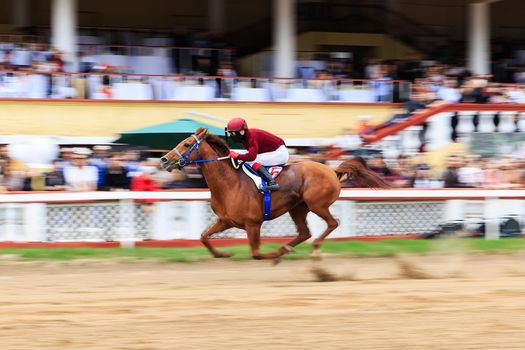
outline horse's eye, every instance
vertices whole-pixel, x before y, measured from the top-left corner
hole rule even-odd
[[[187,143],[186,142],[183,146],[186,148],[190,147],[191,146]]]

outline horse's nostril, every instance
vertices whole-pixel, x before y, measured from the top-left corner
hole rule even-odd
[[[161,163],[165,163],[168,162],[168,159],[165,157],[161,157],[160,160]]]

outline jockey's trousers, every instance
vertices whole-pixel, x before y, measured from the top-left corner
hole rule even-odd
[[[276,150],[271,152],[267,152],[258,154],[255,160],[251,162],[248,162],[248,164],[252,165],[255,163],[259,163],[265,166],[270,166],[283,165],[287,163],[289,159],[289,154],[286,145],[282,145]]]

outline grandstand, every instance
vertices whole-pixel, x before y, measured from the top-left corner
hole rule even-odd
[[[114,144],[120,133],[189,116],[222,127],[222,122],[236,115],[243,115],[249,123],[279,133],[295,150],[294,159],[309,158],[335,164],[346,156],[383,154],[387,163],[377,166],[401,185],[420,162],[431,163],[434,175],[439,178],[447,153],[466,153],[485,138],[493,143],[483,146],[482,157],[493,157],[509,151],[514,158],[523,158],[521,133],[525,128],[525,72],[524,25],[519,14],[523,6],[519,0],[479,1],[274,0],[270,1],[198,0],[190,2],[151,0],[146,11],[135,1],[116,1],[53,0],[47,1],[1,0],[4,11],[0,16],[0,104],[4,123],[0,141],[7,146],[7,152],[29,167],[50,167],[58,146],[66,149],[61,155],[72,156],[72,147],[112,146],[116,151],[116,163],[135,164],[139,161],[121,153],[127,146]],[[6,184],[5,189],[43,189],[40,175],[23,170],[14,185]],[[45,162],[23,155],[29,140],[45,153]],[[399,157],[409,157],[413,163],[409,175],[393,174],[400,165]],[[159,155],[161,151],[144,145],[139,145],[142,159]],[[522,184],[522,179],[508,180],[509,186]],[[164,185],[176,179],[162,179]]]
[[[525,0],[0,0],[0,188],[1,348],[9,350],[220,349],[396,349],[523,349],[525,214]],[[241,135],[248,142],[260,135],[253,168],[242,163]]]

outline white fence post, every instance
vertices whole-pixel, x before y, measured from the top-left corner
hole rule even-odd
[[[495,240],[499,239],[500,234],[499,229],[500,224],[499,211],[499,205],[501,205],[500,201],[495,197],[485,197],[484,210],[485,232],[485,239],[490,240]]]
[[[464,200],[447,200],[444,212],[444,221],[446,222],[463,220],[464,218],[464,209],[465,205]]]
[[[442,112],[429,118],[428,123],[428,128],[426,132],[425,139],[427,140],[428,150],[433,150],[444,146],[450,143],[451,136],[452,132],[451,125],[451,118],[454,113],[448,112]]]
[[[357,228],[356,216],[357,218],[356,212],[357,208],[356,201],[344,201],[343,212],[343,216],[341,219],[341,225],[345,231],[342,232],[347,233],[347,237],[353,237],[357,236],[357,231],[356,226]]]
[[[402,133],[402,143],[403,153],[410,154],[416,154],[421,146],[421,141],[419,136],[421,131],[423,127],[418,125],[414,125],[405,129]]]
[[[9,203],[5,205],[5,232],[6,240],[9,241],[17,241],[16,236],[16,227],[15,222],[16,218],[15,205],[11,203]]]
[[[354,236],[352,229],[353,229],[352,224],[353,220],[352,213],[353,201],[347,201],[345,200],[336,202],[331,208],[333,212],[337,209],[334,216],[339,222],[338,228],[329,235],[333,238],[344,237],[349,237]]]
[[[497,112],[491,111],[484,111],[479,113],[478,126],[478,131],[481,132],[494,132],[496,128],[494,122],[494,117],[496,113]]]
[[[188,223],[187,227],[189,228],[188,236],[187,239],[199,239],[203,231],[207,228],[208,224],[206,221],[206,209],[209,204],[208,202],[200,201],[190,201],[189,204],[189,213],[187,213]]]
[[[47,236],[46,209],[47,205],[42,203],[28,203],[23,205],[23,216],[24,220],[23,224],[25,241],[30,242],[42,242],[47,241],[48,237]]]
[[[516,115],[516,112],[512,111],[508,111],[504,112],[499,112],[500,118],[500,123],[499,121],[498,131],[501,132],[514,132],[516,127],[515,122],[514,124],[514,119]]]
[[[135,222],[134,201],[130,199],[121,199],[119,202],[119,220],[118,235],[121,248],[133,248],[135,245],[135,231],[134,226]]]
[[[183,191],[179,192],[104,192],[0,194],[0,241],[27,241],[96,240],[106,240],[108,235],[121,242],[122,247],[133,246],[140,226],[140,233],[144,229],[143,222],[135,219],[136,211],[134,200],[147,199],[157,199],[162,201],[156,203],[149,237],[158,240],[175,239],[199,239],[202,232],[211,222],[214,216],[209,208],[210,193],[206,191]],[[408,191],[399,189],[370,191],[343,189],[340,199],[331,209],[340,221],[340,227],[331,237],[351,237],[360,234],[373,234],[384,235],[410,233],[422,233],[443,221],[466,220],[474,216],[485,219],[487,239],[499,238],[500,220],[503,216],[515,215],[523,221],[525,213],[525,190],[428,190],[420,189]],[[325,221],[312,214],[307,217],[313,235],[318,236],[326,227]],[[274,233],[282,236],[294,232],[293,224],[288,217],[275,220],[279,231]],[[108,215],[94,215],[109,206],[95,201],[119,201],[117,217],[112,213]],[[432,198],[432,202],[441,202],[420,207],[413,205],[423,199]],[[60,210],[50,210],[45,203],[70,203],[60,206]],[[358,214],[360,222],[356,223],[357,207],[364,210]],[[86,227],[97,229],[95,237]],[[49,238],[47,224],[54,230]],[[64,226],[68,228],[65,233],[57,229]],[[373,230],[364,230],[365,226],[373,226]],[[357,205],[356,199],[367,204]]]
[[[468,142],[470,138],[472,132],[474,132],[474,127],[473,118],[476,112],[472,111],[462,111],[458,113],[458,124],[456,128],[457,133],[460,140],[464,143]]]
[[[164,240],[173,238],[170,234],[170,230],[174,230],[173,229],[170,224],[170,215],[173,215],[171,208],[172,202],[162,202],[158,202],[154,204],[154,210],[152,214],[151,228],[152,232],[151,239],[158,240]]]

